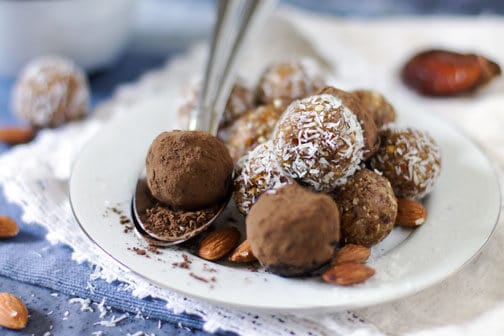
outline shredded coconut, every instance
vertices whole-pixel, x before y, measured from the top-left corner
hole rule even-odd
[[[107,327],[116,327],[116,325],[120,322],[124,320],[128,317],[128,314],[126,313],[117,318],[114,316],[112,316],[110,320],[105,320],[99,321],[93,324],[93,325],[97,326],[96,325]]]
[[[276,127],[273,137],[273,151],[283,171],[291,177],[309,185],[318,191],[330,191],[345,182],[347,177],[353,175],[358,169],[363,158],[364,148],[364,137],[362,127],[354,113],[347,108],[339,98],[328,94],[322,94],[309,97],[292,103],[283,114]]]

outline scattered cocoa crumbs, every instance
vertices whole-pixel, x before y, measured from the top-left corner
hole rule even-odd
[[[121,214],[123,213],[121,209],[114,207],[113,207],[109,209],[111,210],[111,211],[119,215],[123,215]]]
[[[121,215],[120,218],[120,224],[126,224],[131,222],[129,218],[127,216],[123,215]]]
[[[203,266],[203,271],[211,273],[213,273],[217,272],[217,270],[208,266],[208,264],[204,263]]]
[[[149,245],[147,249],[148,251],[157,255],[162,254],[162,253],[158,248],[158,247],[153,245]]]
[[[157,204],[154,207],[147,209],[145,213],[141,215],[141,219],[144,224],[145,230],[161,237],[179,237],[202,226],[216,215],[220,207],[219,204],[210,208],[195,211],[173,210],[165,206]]]
[[[130,225],[128,225],[124,227],[123,230],[124,233],[128,233],[134,229],[134,227]]]
[[[195,279],[208,284],[209,280],[203,277],[197,275],[192,272],[188,274]]]
[[[172,263],[172,266],[177,267],[184,269],[190,269],[190,265],[192,262],[187,255],[188,254],[182,254],[183,259],[185,259],[181,262],[178,262]]]
[[[141,248],[135,247],[133,247],[133,250],[136,254],[141,255],[145,255],[147,254],[146,250]]]

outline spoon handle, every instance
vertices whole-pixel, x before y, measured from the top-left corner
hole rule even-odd
[[[235,67],[240,54],[255,32],[276,5],[278,0],[219,0],[218,4],[217,17],[203,81],[197,110],[190,120],[189,130],[204,130],[216,135],[228,98],[236,79]]]

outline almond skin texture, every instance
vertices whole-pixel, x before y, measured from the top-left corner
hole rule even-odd
[[[240,239],[240,235],[239,231],[235,227],[228,228],[218,229],[208,234],[201,242],[199,247],[198,254],[201,258],[208,260],[217,260],[223,257],[231,251],[238,243]]]
[[[366,262],[369,257],[372,251],[367,247],[361,245],[351,244],[347,244],[338,251],[335,256],[331,264],[336,265],[348,262],[357,263],[362,263]]]
[[[11,294],[7,293],[0,293],[0,326],[11,329],[22,329],[27,326],[28,318],[28,311],[24,303],[17,297]]]
[[[16,222],[11,217],[5,216],[0,216],[0,239],[5,238],[10,238],[16,236],[19,232],[19,228]]]
[[[430,96],[451,96],[459,94],[471,92],[490,81],[495,77],[501,74],[501,69],[498,64],[482,56],[474,54],[465,54],[444,50],[428,50],[419,53],[412,57],[405,65],[402,70],[402,77],[403,81],[406,85],[422,94]]]
[[[26,143],[30,142],[35,136],[35,132],[32,128],[12,127],[0,127],[0,141],[9,145],[14,145]]]
[[[245,240],[234,250],[229,259],[230,261],[237,262],[241,262],[243,263],[256,261],[257,260],[252,251],[249,242]]]
[[[325,282],[336,285],[344,286],[348,286],[363,282],[372,277],[375,273],[374,269],[365,265],[358,263],[345,263],[332,267],[323,273],[322,277]]]
[[[427,211],[425,207],[420,203],[412,200],[404,199],[398,199],[398,213],[396,219],[396,224],[405,227],[416,227],[422,225],[426,220],[427,215]]]

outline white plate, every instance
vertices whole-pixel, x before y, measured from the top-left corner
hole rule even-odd
[[[136,254],[127,248],[145,245],[133,233],[125,234],[117,216],[109,210],[116,205],[130,215],[130,200],[150,142],[160,132],[176,125],[175,109],[171,106],[161,109],[162,103],[176,100],[166,96],[148,100],[114,119],[87,145],[75,164],[70,184],[71,203],[76,217],[85,233],[101,248],[123,266],[156,284],[185,294],[219,304],[248,309],[292,311],[356,308],[381,303],[409,295],[436,284],[458,270],[479,251],[491,235],[499,216],[500,194],[497,178],[488,159],[471,141],[451,125],[412,106],[396,104],[397,110],[404,111],[400,116],[400,124],[409,125],[428,130],[442,147],[443,163],[442,173],[435,190],[426,201],[429,216],[425,225],[413,231],[396,228],[385,242],[374,248],[370,264],[376,271],[376,275],[365,283],[347,288],[328,285],[318,278],[302,279],[288,279],[262,272],[253,272],[244,267],[226,264],[215,264],[190,255],[192,262],[190,269],[174,268],[172,263],[182,261],[183,250],[172,248],[165,249],[161,255],[152,255],[150,259]],[[192,274],[207,279],[216,278],[208,283],[197,280]],[[217,271],[209,273],[209,266]]]

